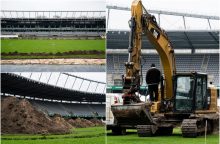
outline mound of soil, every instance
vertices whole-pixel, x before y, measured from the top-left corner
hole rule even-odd
[[[7,134],[21,134],[19,133],[26,134],[49,134],[47,133],[54,134],[61,134],[70,133],[70,129],[74,127],[71,125],[62,118],[59,116],[57,116],[51,119],[46,115],[43,113],[39,111],[30,104],[28,100],[24,99],[20,100],[14,97],[7,97],[9,98],[4,98],[1,103],[1,132]]]
[[[86,120],[88,119],[78,118],[74,120],[72,119],[67,120],[73,127],[78,128],[83,128],[97,126],[104,126],[104,123],[100,120],[96,119]]]
[[[89,120],[96,126],[104,126],[105,125],[101,120],[97,119],[94,118],[94,119]]]
[[[93,123],[88,120],[82,118],[78,118],[74,120],[73,119],[69,119],[68,121],[73,127],[78,128],[83,128],[95,126]]]

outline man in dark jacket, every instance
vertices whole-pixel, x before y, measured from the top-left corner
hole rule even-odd
[[[146,82],[148,85],[148,91],[150,95],[150,100],[153,101],[158,101],[158,87],[160,80],[161,76],[161,72],[155,67],[155,64],[152,64],[150,69],[147,71],[146,78]],[[155,99],[153,95],[155,94]]]

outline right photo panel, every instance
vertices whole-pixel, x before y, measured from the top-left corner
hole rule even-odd
[[[176,143],[176,140],[181,143],[219,143],[219,108],[220,104],[219,91],[219,39],[220,19],[217,5],[219,1],[213,0],[210,2],[196,0],[192,2],[188,0],[173,1],[151,0],[147,1],[143,0],[106,0],[106,70],[107,75],[106,106],[106,144],[120,144],[147,143],[160,144],[161,142],[169,144]]]

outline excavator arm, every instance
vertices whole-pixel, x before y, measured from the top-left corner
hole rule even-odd
[[[127,61],[125,65],[126,67],[126,73],[123,77],[123,83],[124,81],[123,90],[124,95],[123,96],[124,104],[129,104],[134,102],[135,103],[140,102],[140,100],[138,96],[136,96],[135,92],[139,91],[140,85],[140,77],[141,57],[141,49],[142,29],[142,24],[140,23],[142,18],[142,7],[143,6],[139,5],[136,7],[131,7],[135,9],[136,10],[132,10],[132,16],[130,22],[129,20],[130,32],[129,40],[128,55],[128,63]]]
[[[141,0],[136,0],[132,2],[131,13],[131,19],[129,22],[130,27],[131,31],[130,32],[129,44],[128,53],[129,51],[128,62],[125,64],[126,68],[126,73],[124,77],[123,76],[124,82],[124,97],[123,95],[124,101],[127,97],[127,99],[131,98],[135,100],[134,97],[137,97],[134,93],[139,90],[138,89],[140,84],[140,71],[141,61],[140,63],[141,55],[141,51],[142,35],[145,34],[152,45],[156,50],[160,57],[161,62],[163,67],[164,77],[165,97],[163,99],[168,100],[172,99],[173,95],[173,85],[172,78],[176,71],[174,51],[170,42],[167,35],[164,30],[162,30],[158,24],[157,25],[156,19],[153,15],[149,14],[146,9],[142,6]],[[127,94],[129,93],[130,95]]]

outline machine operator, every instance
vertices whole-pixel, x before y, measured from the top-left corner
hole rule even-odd
[[[161,73],[160,70],[157,69],[155,65],[156,64],[152,64],[150,69],[147,71],[146,76],[146,82],[148,86],[148,92],[150,96],[150,101],[158,101],[158,86],[160,82],[161,77]],[[155,94],[155,98],[154,96]]]

